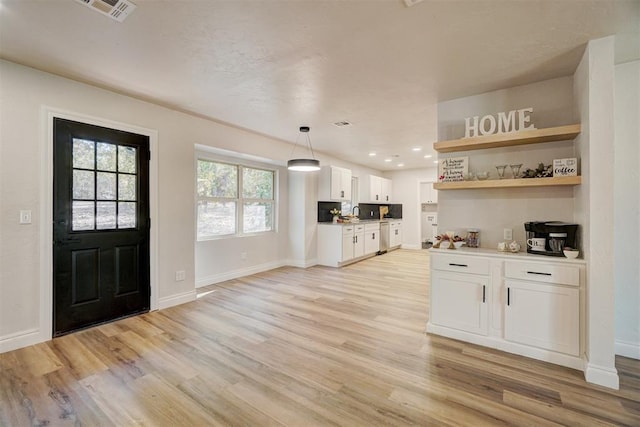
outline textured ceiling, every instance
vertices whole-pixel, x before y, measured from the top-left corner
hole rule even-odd
[[[396,169],[401,161],[406,169],[430,165],[424,154],[432,154],[432,144],[437,138],[437,102],[573,74],[588,40],[616,34],[616,62],[640,59],[640,1],[583,0],[525,1],[471,0],[423,1],[408,9],[402,0],[286,1],[180,1],[134,0],[138,8],[121,24],[70,0],[0,0],[0,56],[6,59],[291,142],[296,140],[299,125],[311,125],[311,139],[315,150],[380,170]],[[345,120],[353,124],[339,129],[332,123]],[[395,155],[393,163],[383,160]]]

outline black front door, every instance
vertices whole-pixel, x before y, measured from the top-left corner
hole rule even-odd
[[[142,135],[56,118],[54,122],[54,151],[53,298],[53,335],[57,336],[79,329],[149,310],[150,304],[149,225],[149,138]]]

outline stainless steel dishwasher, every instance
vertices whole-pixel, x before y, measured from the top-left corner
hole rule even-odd
[[[389,233],[389,222],[385,221],[380,221],[380,241],[379,250],[378,254],[382,254],[388,252],[390,238]]]

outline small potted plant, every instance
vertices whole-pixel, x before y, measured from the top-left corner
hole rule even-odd
[[[329,212],[333,217],[333,223],[337,223],[340,215],[341,213],[341,211],[335,208],[334,208],[329,211]]]

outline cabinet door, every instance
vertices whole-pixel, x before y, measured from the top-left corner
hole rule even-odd
[[[390,228],[390,239],[389,246],[391,247],[400,246],[402,243],[402,227],[401,223],[396,225],[392,225]]]
[[[428,203],[433,204],[437,204],[438,202],[438,190],[436,190],[433,186],[434,183],[429,183],[430,189],[430,198]]]
[[[391,180],[384,178],[380,178],[381,182],[381,193],[382,199],[380,199],[384,202],[391,202],[392,199],[391,194]]]
[[[342,236],[342,257],[341,261],[343,262],[354,258],[354,234],[347,234]]]
[[[437,195],[438,191],[433,188],[433,182],[424,182],[420,184],[421,203],[426,204],[437,204]]]
[[[347,169],[342,169],[341,174],[341,188],[343,196],[342,199],[347,200],[352,200],[352,189],[351,184],[352,178],[352,174],[351,170]]]
[[[374,230],[370,231],[366,231],[364,235],[365,242],[364,240],[365,249],[364,247],[365,254],[370,254],[375,253],[379,251],[380,236],[378,235],[380,234],[379,230]]]
[[[342,182],[344,173],[343,168],[331,167],[330,192],[330,196],[332,200],[340,200],[345,199],[345,195],[344,188]]]
[[[355,258],[363,256],[365,253],[365,235],[364,231],[359,233],[355,233],[354,235],[353,248],[353,257]]]
[[[377,203],[382,201],[381,196],[381,177],[370,175],[369,178],[369,200],[372,202]]]
[[[507,304],[505,308],[505,340],[577,356],[579,355],[579,289],[539,283],[510,280],[506,280],[507,296]]]
[[[433,270],[431,281],[431,304],[430,319],[431,323],[480,335],[488,335],[488,302],[489,289],[487,276],[459,273],[446,272]]]

